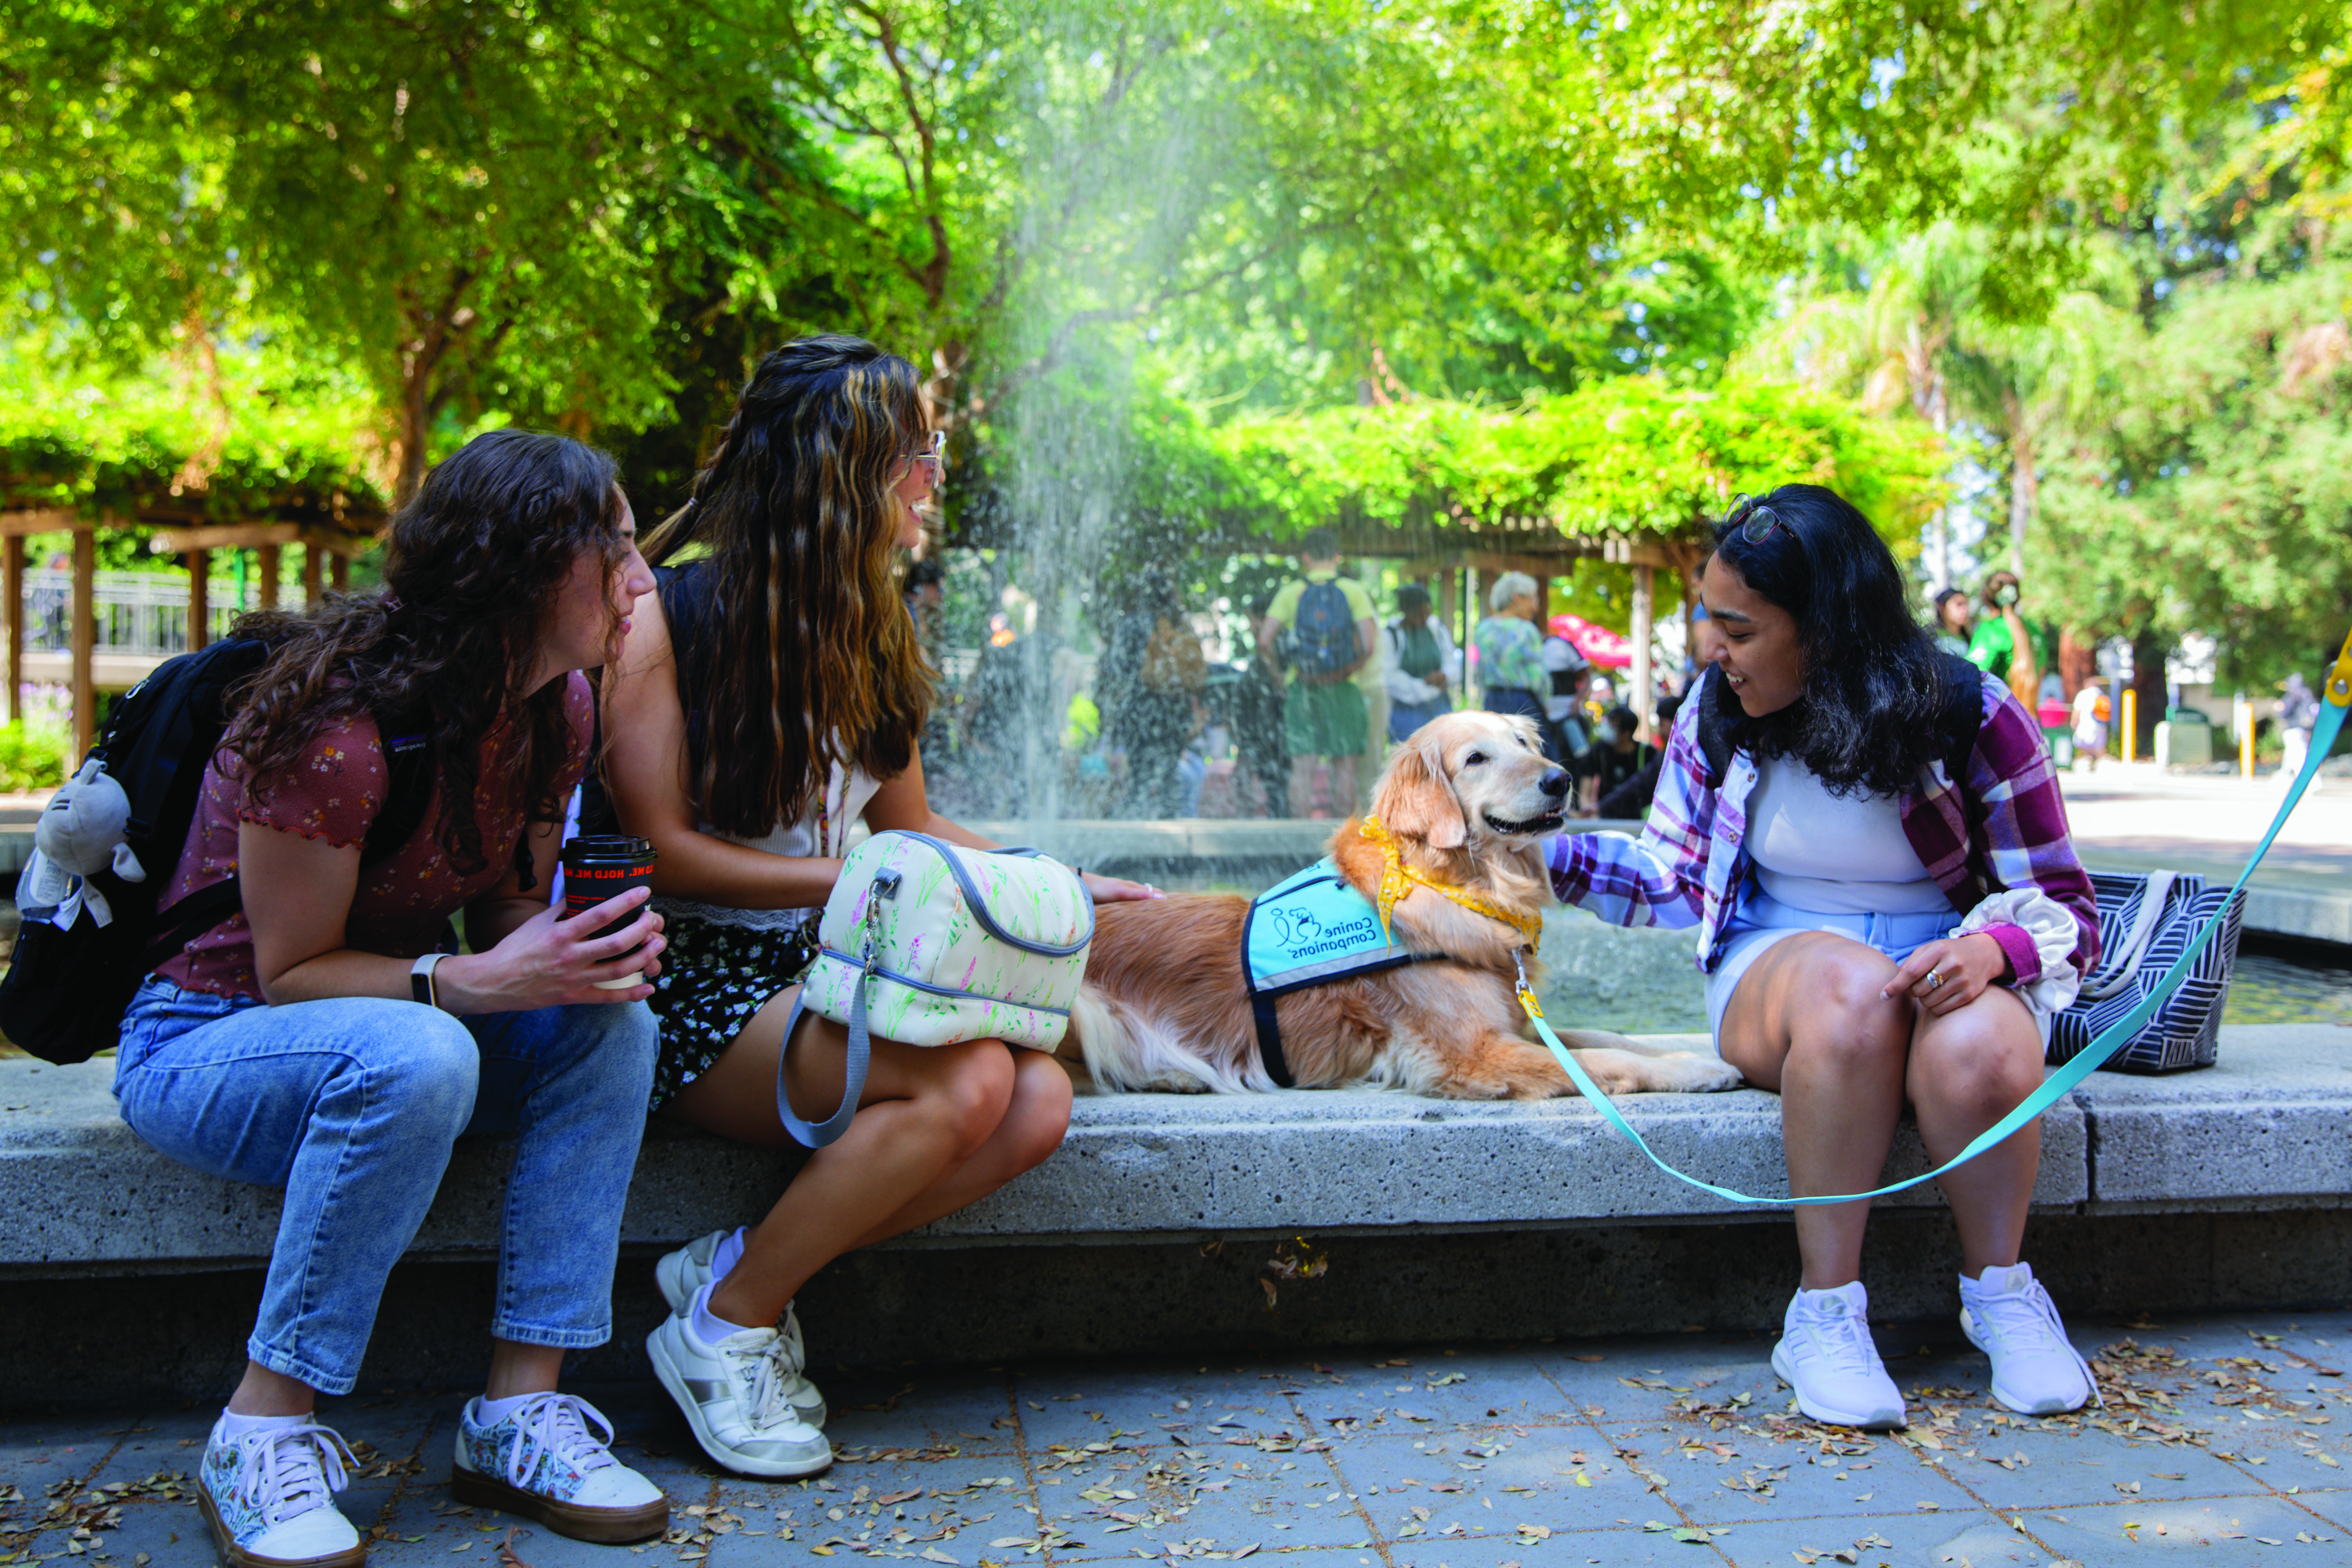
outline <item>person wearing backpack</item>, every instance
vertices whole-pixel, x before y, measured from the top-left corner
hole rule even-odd
[[[1357,763],[1370,742],[1370,715],[1364,695],[1353,678],[1373,655],[1377,645],[1376,609],[1367,591],[1353,579],[1339,577],[1338,539],[1328,529],[1315,529],[1302,538],[1297,559],[1302,574],[1279,589],[1259,630],[1261,656],[1285,658],[1290,668],[1284,710],[1286,748],[1291,758],[1290,806],[1294,812],[1311,815],[1313,778],[1318,760],[1328,764],[1331,815],[1349,816],[1355,807]]]
[[[667,1527],[664,1494],[610,1453],[611,1424],[556,1384],[563,1352],[607,1340],[619,1230],[655,1062],[655,1023],[645,1003],[665,940],[640,889],[566,919],[550,902],[566,800],[589,760],[593,709],[583,670],[608,662],[635,596],[651,585],[610,458],[560,437],[503,430],[478,437],[436,468],[394,521],[383,590],[333,598],[307,615],[246,616],[236,632],[277,645],[232,703],[175,864],[151,866],[167,908],[235,879],[234,912],[166,952],[121,1019],[114,1090],[124,1121],[158,1152],[214,1176],[284,1188],[285,1200],[243,1378],[206,1440],[195,1489],[224,1560],[241,1568],[360,1564],[365,1542],[334,1504],[352,1456],[313,1402],[352,1391],[384,1285],[432,1204],[456,1137],[467,1131],[513,1135],[487,1387],[455,1420],[452,1482],[458,1501],[526,1515],[559,1533],[590,1541],[642,1541]],[[392,853],[369,864],[362,848],[375,820],[398,809],[417,824]],[[394,717],[415,725],[431,766],[401,785]],[[449,921],[462,914],[471,951],[457,952]],[[392,792],[422,784],[424,807]]]
[[[641,600],[604,697],[610,799],[625,831],[647,837],[658,853],[653,885],[673,945],[653,1002],[663,1033],[650,1102],[661,1113],[748,1145],[793,1148],[778,1097],[804,1117],[843,1107],[853,1072],[849,1029],[799,1005],[818,917],[840,878],[852,826],[920,832],[970,848],[996,847],[933,812],[919,746],[933,680],[895,588],[900,556],[922,539],[920,515],[944,467],[914,365],[856,337],[831,334],[793,340],[760,359],[687,503],[648,539],[660,586]],[[769,1478],[808,1477],[833,1463],[824,1396],[812,1383],[793,1298],[835,1258],[966,1206],[1050,1156],[1066,1133],[1073,1085],[1054,1057],[986,1037],[921,1047],[877,1034],[854,1113],[836,1139],[815,1148],[764,1216],[750,1226],[709,1233],[657,1260],[655,1279],[674,1310],[646,1339],[648,1359],[706,1454],[732,1472]],[[1091,875],[1083,881],[1097,900],[1157,896],[1144,885]]]
[[[1876,1186],[1906,1105],[1933,1163],[1949,1161],[2041,1086],[2052,1019],[2073,1002],[2101,946],[2095,898],[2069,836],[2063,798],[2035,723],[1998,675],[1936,648],[1894,556],[1860,510],[1822,486],[1790,485],[1737,503],[1719,529],[1700,587],[1723,641],[1677,714],[1643,832],[1561,834],[1549,851],[1554,894],[1617,924],[1695,928],[1717,1048],[1750,1082],[1780,1096],[1790,1191],[1800,1196],[1863,1193]],[[2032,1123],[1938,1181],[1955,1222],[1962,1331],[1990,1357],[1993,1399],[2021,1415],[2075,1411],[2096,1393],[2088,1367],[2021,1251],[2038,1170],[2039,1128]],[[1861,1270],[1869,1201],[1799,1207],[1793,1221],[1802,1272],[1770,1361],[1806,1415],[1832,1426],[1902,1427],[1906,1404],[1872,1341]]]

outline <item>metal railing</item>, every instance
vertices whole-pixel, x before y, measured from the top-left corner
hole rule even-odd
[[[184,575],[125,572],[99,572],[94,574],[95,648],[107,653],[165,657],[188,650],[188,580]],[[24,605],[25,647],[27,653],[67,653],[70,647],[72,581],[68,571],[43,569],[26,571]],[[212,578],[208,580],[207,628],[209,639],[219,640],[243,610],[259,606],[259,583],[248,580],[241,605],[235,579]]]

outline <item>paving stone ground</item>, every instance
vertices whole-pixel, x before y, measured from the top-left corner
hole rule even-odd
[[[1555,1564],[2118,1564],[2161,1559],[2227,1564],[2352,1562],[2352,1312],[2074,1324],[2075,1343],[2095,1358],[2108,1403],[2080,1416],[2041,1421],[2006,1415],[1987,1397],[1985,1362],[1943,1324],[1881,1330],[1880,1346],[1912,1400],[1914,1425],[1901,1436],[1822,1428],[1794,1415],[1769,1366],[1769,1339],[1698,1334],[1248,1360],[1108,1362],[842,1375],[826,1381],[840,1463],[815,1482],[763,1484],[718,1471],[653,1383],[582,1389],[619,1427],[623,1454],[668,1489],[677,1527],[668,1540],[633,1549],[587,1546],[453,1504],[445,1482],[457,1393],[331,1401],[321,1411],[370,1461],[343,1500],[381,1568],[462,1563],[531,1568],[683,1563],[726,1568],[872,1558],[964,1565],[1261,1560],[1288,1568],[1549,1568]],[[0,1421],[0,1565],[47,1562],[162,1568],[212,1563],[214,1551],[185,1487],[213,1412],[196,1409],[16,1416]]]

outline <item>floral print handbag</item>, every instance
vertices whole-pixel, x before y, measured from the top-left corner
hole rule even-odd
[[[1093,901],[1075,870],[1032,849],[982,851],[955,846],[920,832],[878,832],[850,852],[819,924],[817,957],[803,985],[786,1038],[803,1006],[847,1026],[850,1035],[845,1102],[825,1122],[811,1124],[795,1116],[785,1100],[779,1060],[778,1109],[785,1127],[812,1149],[831,1142],[846,1130],[862,1091],[873,1034],[910,1046],[940,1046],[991,1037],[1016,1046],[1051,1051],[1066,1033],[1095,928]]]

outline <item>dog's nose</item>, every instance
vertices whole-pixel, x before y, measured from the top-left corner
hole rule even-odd
[[[1566,796],[1570,787],[1571,781],[1570,773],[1564,770],[1555,767],[1548,770],[1540,778],[1539,788],[1543,794],[1553,800],[1559,800]]]

